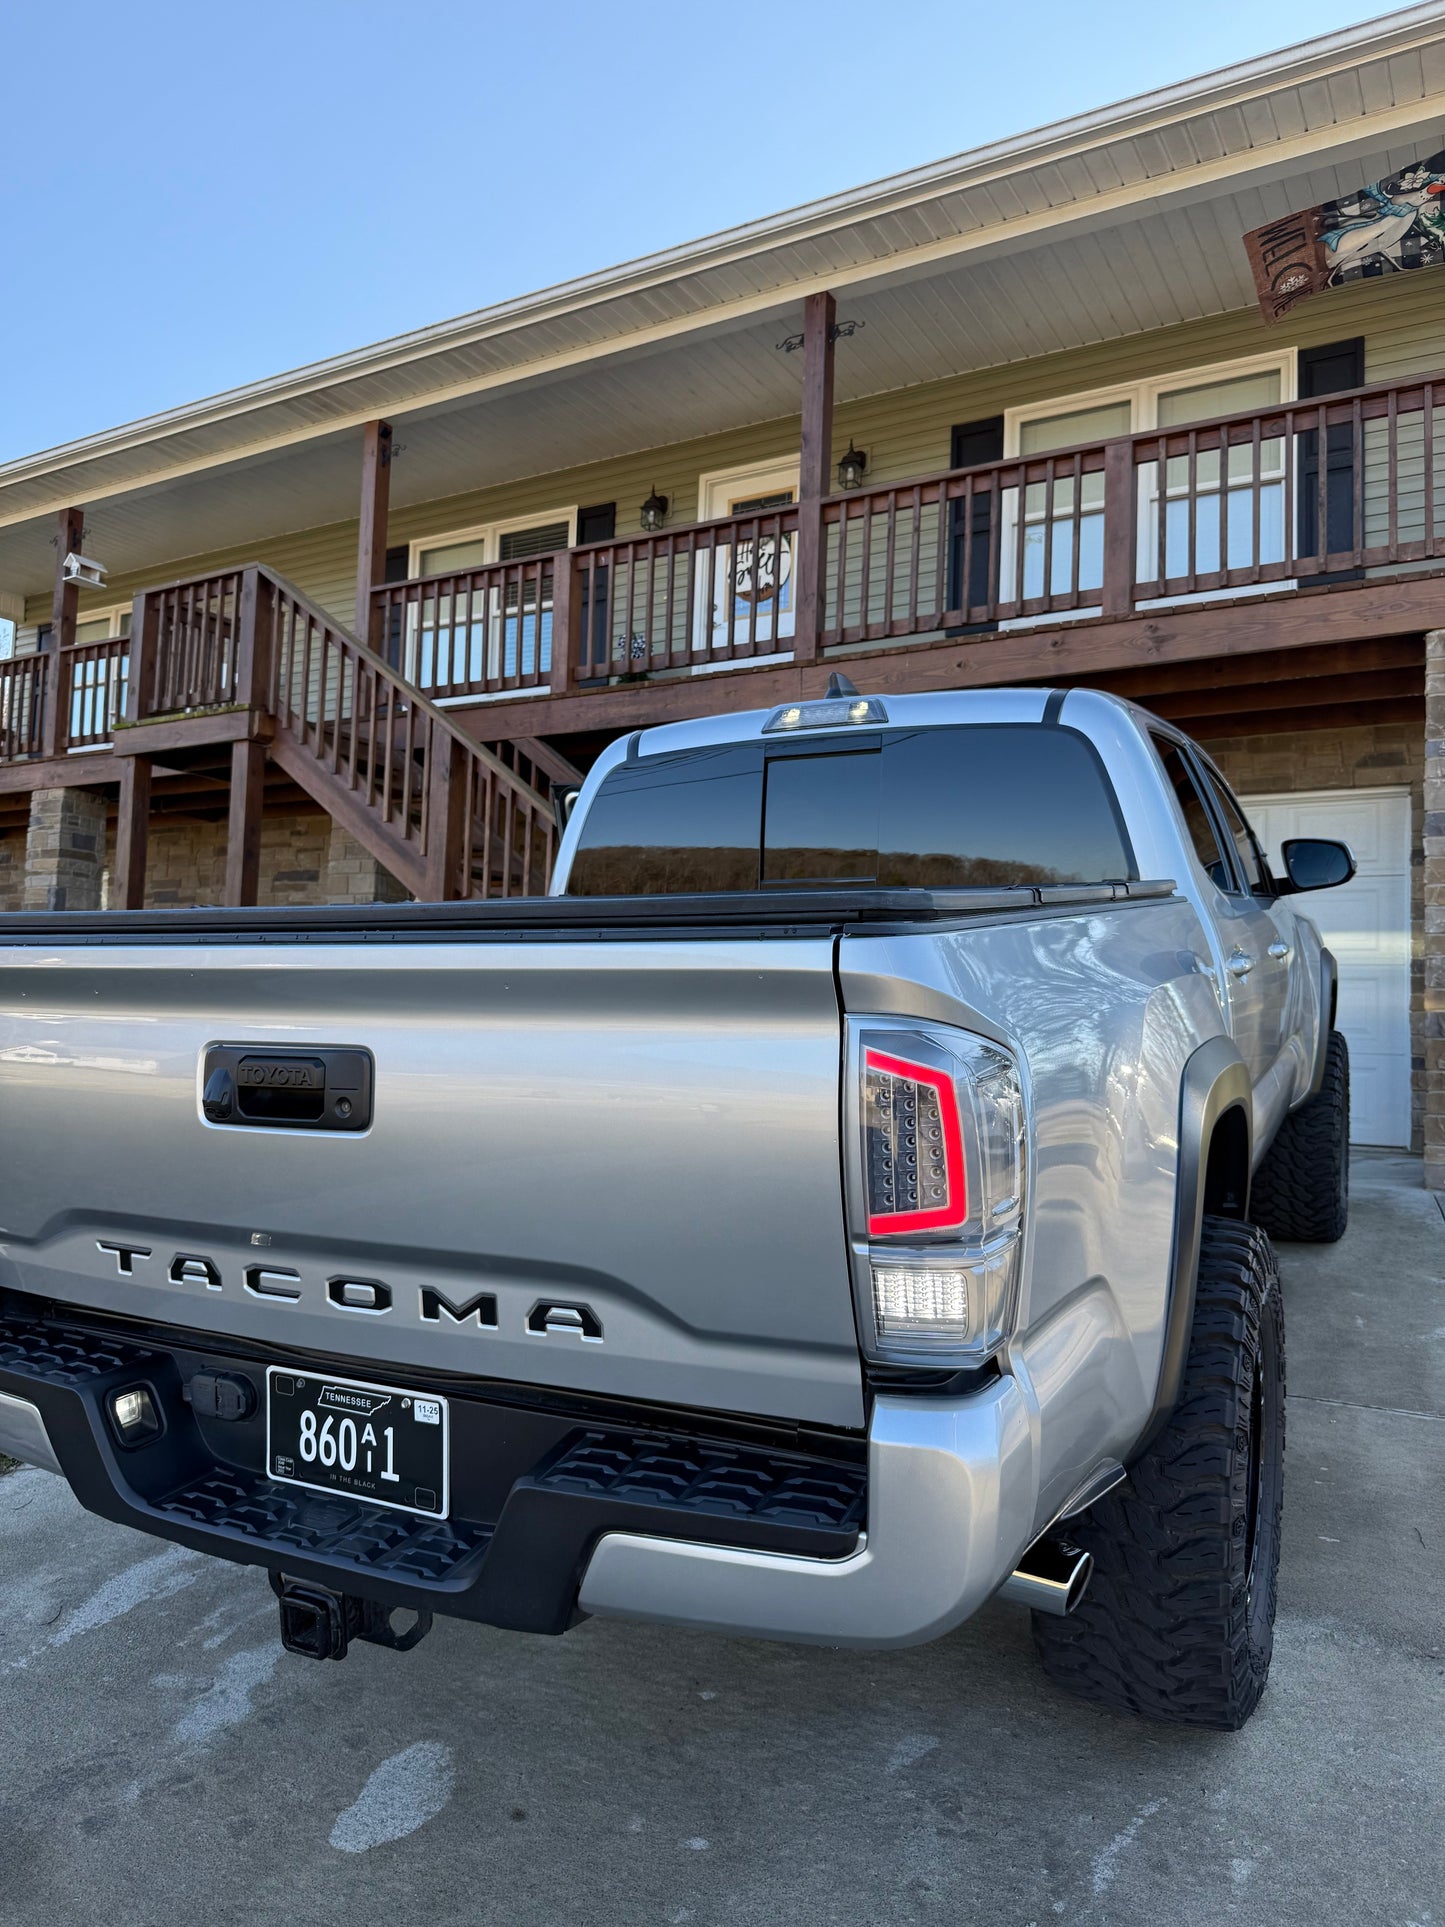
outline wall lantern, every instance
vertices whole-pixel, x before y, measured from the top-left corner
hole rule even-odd
[[[654,486],[648,497],[641,506],[640,512],[642,529],[646,532],[655,533],[662,529],[669,508],[669,498],[658,493]]]
[[[847,450],[838,463],[837,476],[840,489],[844,491],[857,490],[862,484],[868,461],[867,452],[857,450],[850,439]]]

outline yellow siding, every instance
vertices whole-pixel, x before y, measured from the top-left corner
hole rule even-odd
[[[1010,407],[1287,347],[1314,345],[1362,333],[1366,338],[1368,380],[1397,379],[1445,366],[1445,327],[1441,318],[1445,276],[1429,269],[1414,276],[1337,291],[1305,303],[1285,325],[1268,328],[1254,308],[844,403],[837,409],[835,457],[850,439],[869,453],[869,481],[890,481],[947,467],[952,424],[995,415]],[[696,520],[699,476],[712,470],[796,455],[798,418],[788,418],[394,511],[389,538],[395,544],[502,519],[615,500],[619,536],[638,530],[640,504],[654,486],[669,498],[672,524]],[[211,554],[180,558],[140,575],[115,578],[103,596],[86,598],[81,609],[124,601],[148,583],[204,573],[254,560],[267,562],[347,625],[353,618],[356,523],[352,520]],[[19,647],[33,642],[33,625],[48,619],[48,595],[29,599]],[[839,348],[839,384],[847,389],[847,342]]]

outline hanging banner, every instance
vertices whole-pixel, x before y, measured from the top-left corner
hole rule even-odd
[[[1262,311],[1268,321],[1279,321],[1300,301],[1330,288],[1445,262],[1445,154],[1444,150],[1355,193],[1282,218],[1243,236]]]

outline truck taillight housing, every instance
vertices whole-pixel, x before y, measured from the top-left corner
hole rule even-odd
[[[967,1217],[968,1195],[956,1084],[948,1072],[888,1051],[868,1047],[865,1052],[864,1112],[870,1237],[942,1230],[961,1225]]]
[[[854,1257],[864,1349],[881,1360],[967,1364],[986,1356],[1007,1338],[1016,1297],[1025,1200],[1025,1103],[1021,1070],[1013,1054],[991,1041],[949,1028],[883,1027],[882,1023],[857,1026],[854,1039],[861,1145],[861,1209],[855,1213]]]

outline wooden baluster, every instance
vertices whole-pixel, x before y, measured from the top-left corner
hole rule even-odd
[[[450,733],[433,723],[429,731],[427,829],[425,857],[427,894],[430,901],[451,901],[461,893],[459,876],[467,782],[463,748]]]
[[[1104,616],[1117,618],[1132,612],[1135,594],[1135,446],[1121,436],[1104,447]],[[1157,474],[1160,479],[1160,524],[1164,521],[1164,462],[1160,461]]]
[[[581,656],[582,614],[589,601],[581,592],[576,559],[569,550],[558,554],[553,558],[551,610],[551,658],[548,674],[551,693],[555,696],[567,695],[571,689],[576,666]],[[537,678],[541,681],[540,652]],[[539,581],[539,609],[541,587]]]

